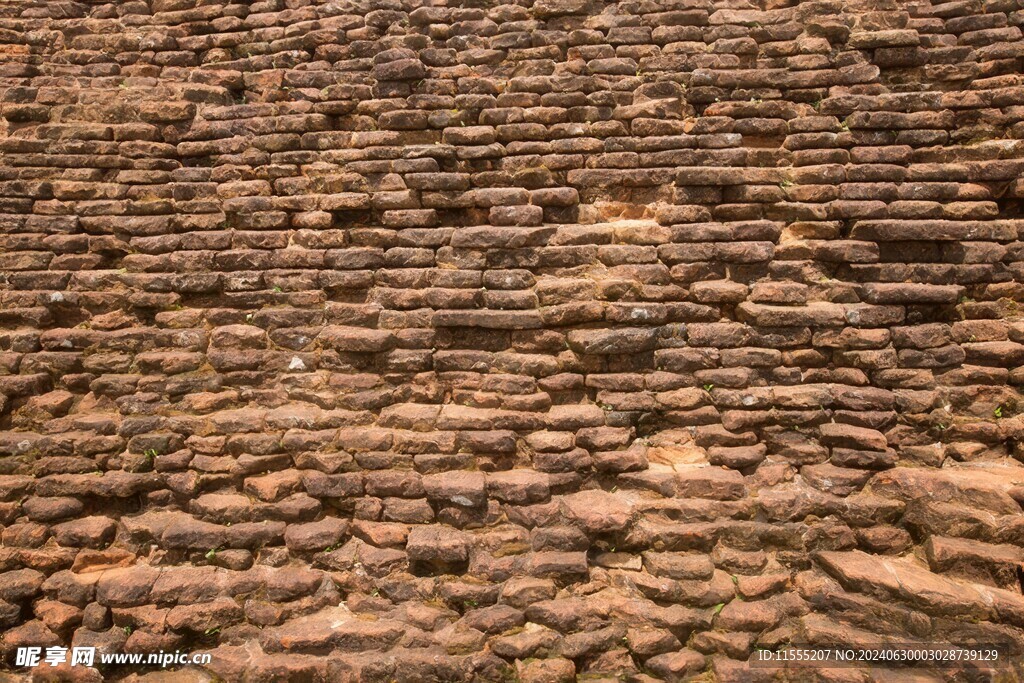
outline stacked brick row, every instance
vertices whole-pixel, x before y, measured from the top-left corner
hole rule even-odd
[[[1024,11],[1015,0],[743,2],[707,0],[481,2],[137,0],[119,3],[17,0],[0,5],[0,650],[9,667],[19,646],[87,646],[109,652],[208,651],[211,664],[182,670],[183,680],[405,681],[772,680],[780,671],[749,665],[751,652],[786,644],[1001,643],[1024,649],[1024,461],[1021,386],[1024,381],[1024,213]],[[151,670],[42,665],[15,675],[146,679]],[[895,681],[896,672],[868,665],[848,673]]]

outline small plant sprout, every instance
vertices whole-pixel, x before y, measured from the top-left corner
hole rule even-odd
[[[1000,405],[994,409],[993,414],[997,419],[1002,418],[1003,416],[1003,407],[1004,406]]]

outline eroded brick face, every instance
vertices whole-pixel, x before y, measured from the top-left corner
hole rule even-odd
[[[18,646],[85,645],[108,651],[209,650],[214,660],[180,680],[325,681],[687,680],[759,681],[777,673],[746,665],[753,648],[789,642],[1024,641],[1021,384],[1024,343],[1021,230],[1024,15],[1014,0],[949,2],[656,0],[498,2],[142,0],[115,3],[11,0],[0,5],[0,648],[8,667]],[[102,673],[63,666],[73,680],[98,681]],[[104,669],[111,680],[153,671]]]

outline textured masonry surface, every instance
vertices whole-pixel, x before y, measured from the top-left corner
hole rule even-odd
[[[792,642],[860,644],[910,640],[1024,644],[1024,479],[1020,385],[1024,382],[1024,218],[1024,14],[1018,1],[550,0],[501,5],[495,0],[35,1],[9,0],[0,9],[0,652],[9,667],[18,646],[95,646],[106,652],[210,651],[212,664],[167,678],[148,669],[38,668],[73,680],[276,681],[761,681],[781,674],[745,664],[753,649]],[[867,667],[819,672],[826,680],[912,680]],[[965,673],[932,673],[913,680],[983,680]]]

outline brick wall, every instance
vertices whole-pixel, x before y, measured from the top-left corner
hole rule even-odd
[[[210,650],[214,662],[181,680],[543,681],[594,679],[751,681],[774,674],[744,663],[753,648],[789,642],[1024,641],[1021,384],[1024,355],[1022,212],[1024,157],[1024,14],[1015,0],[891,1],[568,0],[415,2],[159,0],[108,3],[12,0],[0,7],[0,655],[28,645],[98,646],[105,651]],[[72,680],[99,680],[99,672],[63,667]],[[152,670],[103,670],[112,679]]]

